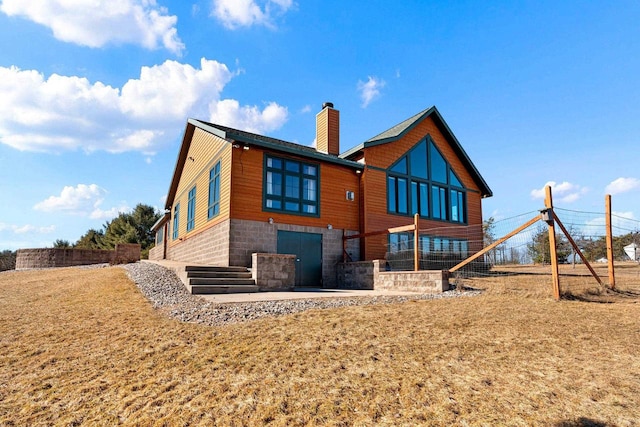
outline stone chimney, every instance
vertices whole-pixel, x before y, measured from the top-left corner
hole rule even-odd
[[[316,119],[316,151],[338,156],[340,154],[339,135],[339,111],[333,108],[333,103],[329,102],[325,102],[323,105],[322,111],[317,114]]]

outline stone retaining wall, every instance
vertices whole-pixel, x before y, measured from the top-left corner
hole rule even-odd
[[[340,288],[355,289],[370,290],[374,289],[374,265],[372,261],[362,261],[358,262],[341,263],[337,265],[337,286]]]
[[[139,244],[117,244],[115,250],[82,249],[64,248],[23,249],[17,250],[16,261],[16,270],[37,268],[64,267],[108,263],[114,264],[119,263],[126,263],[139,261],[141,249]]]
[[[449,273],[445,270],[397,271],[386,271],[386,262],[382,260],[338,264],[338,283],[340,288],[357,289],[395,290],[415,292],[438,293],[449,290]]]
[[[254,253],[252,256],[252,277],[261,291],[289,291],[294,289],[295,285],[295,255],[279,254]]]

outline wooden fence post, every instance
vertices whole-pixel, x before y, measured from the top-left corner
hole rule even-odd
[[[555,215],[553,211],[553,204],[551,186],[545,186],[546,195],[545,200],[545,205],[548,215],[547,220],[549,236],[550,258],[552,272],[553,288],[553,295],[556,300],[560,299],[559,271],[557,253],[557,247],[555,231]]]
[[[613,249],[612,225],[611,216],[611,195],[605,195],[605,211],[606,233],[606,242],[607,252],[608,268],[609,284],[611,289],[615,289],[615,274],[614,270]]]
[[[419,271],[419,260],[420,262],[419,253],[419,215],[417,212],[414,216],[414,271]]]

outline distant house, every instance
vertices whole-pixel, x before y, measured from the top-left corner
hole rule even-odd
[[[640,246],[634,242],[631,243],[623,248],[625,253],[629,258],[629,259],[633,261],[637,261],[640,260]]]
[[[343,258],[343,236],[371,232],[412,223],[414,212],[420,215],[420,229],[430,229],[429,235],[420,236],[427,248],[447,249],[465,254],[479,250],[468,242],[482,242],[482,198],[492,196],[490,189],[436,108],[431,107],[341,154],[339,112],[326,102],[316,117],[316,148],[305,146],[194,119],[188,120],[166,201],[166,215],[153,227],[157,233],[156,246],[150,253],[150,259],[166,259],[221,266],[251,266],[251,253],[279,253],[296,255],[296,286],[335,286],[336,266]],[[403,244],[406,235],[394,234],[373,238],[348,240],[347,252],[350,260],[370,260],[384,258],[388,248]]]

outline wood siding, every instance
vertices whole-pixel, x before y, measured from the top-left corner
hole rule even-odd
[[[420,229],[441,229],[441,235],[454,238],[459,237],[471,240],[482,240],[481,228],[482,220],[481,198],[480,190],[469,173],[430,116],[413,128],[400,140],[363,149],[367,167],[363,174],[364,190],[364,222],[362,232],[372,232],[413,223],[412,215],[387,214],[387,191],[386,172],[375,168],[387,169],[398,159],[404,155],[427,135],[431,137],[435,144],[467,190],[467,222],[469,227],[461,227],[453,223],[443,221],[420,219]],[[381,259],[385,256],[387,241],[387,236],[367,238],[364,247],[364,260]]]
[[[339,111],[329,107],[325,107],[316,117],[316,145],[318,151],[338,156],[340,152],[339,141]]]
[[[196,127],[189,149],[182,174],[180,178],[171,214],[170,225],[171,229],[168,238],[171,247],[181,241],[192,237],[229,218],[230,208],[230,194],[231,182],[230,175],[232,147],[230,143]],[[208,220],[209,175],[211,168],[219,161],[221,162],[220,187],[220,205],[218,215]],[[195,224],[193,229],[187,232],[188,192],[196,185]],[[177,203],[180,203],[179,224],[179,233],[177,241],[173,239],[173,224],[174,208]]]
[[[263,175],[264,156],[266,151],[258,147],[253,146],[248,150],[234,149],[233,154],[231,205],[231,218],[266,222],[269,218],[273,218],[275,222],[305,226],[326,227],[329,223],[335,229],[359,230],[359,176],[353,168],[327,163],[322,163],[316,160],[273,152],[268,152],[277,157],[291,159],[319,166],[320,175],[318,184],[320,200],[319,206],[320,216],[316,217],[289,214],[270,211],[263,211]],[[353,191],[355,195],[355,201],[346,200],[346,191]]]

